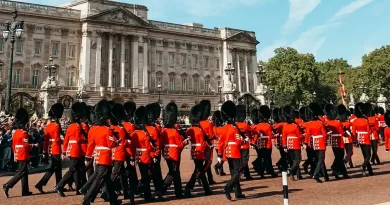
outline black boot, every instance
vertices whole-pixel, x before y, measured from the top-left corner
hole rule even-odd
[[[8,191],[9,193],[9,188],[7,184],[4,184],[3,187],[3,191],[6,198],[9,198],[9,194]]]
[[[35,185],[35,187],[41,194],[45,194],[45,192],[43,190],[43,186],[38,183],[38,184]]]

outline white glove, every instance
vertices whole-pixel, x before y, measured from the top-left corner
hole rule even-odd
[[[250,141],[249,140],[249,138],[247,137],[243,140],[246,142]]]
[[[222,162],[222,158],[218,157],[218,162],[221,163]]]
[[[156,163],[158,162],[158,159],[157,158],[153,158],[153,162]]]

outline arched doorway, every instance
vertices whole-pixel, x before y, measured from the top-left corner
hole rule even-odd
[[[31,116],[36,110],[36,105],[37,105],[35,96],[33,97],[27,93],[23,92],[17,92],[11,96],[11,113],[15,114],[18,109],[21,108],[25,108],[29,113]],[[38,112],[37,114],[39,114]]]

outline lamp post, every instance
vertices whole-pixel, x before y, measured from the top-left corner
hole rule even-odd
[[[218,88],[218,92],[220,95],[220,102],[222,105],[222,86],[219,86]]]
[[[160,97],[162,88],[161,84],[159,84],[157,85],[158,95],[158,101],[161,105],[161,101]]]
[[[49,78],[53,77],[52,76],[52,72],[54,74],[57,68],[54,64],[53,62],[53,58],[51,55],[49,59],[49,64],[46,64],[45,67],[46,70],[49,74]]]
[[[315,91],[312,93],[314,101],[316,101],[316,99],[317,95]]]
[[[9,64],[8,79],[7,83],[6,104],[5,110],[7,114],[8,113],[10,112],[11,98],[11,94],[12,76],[14,49],[14,44],[16,40],[16,38],[20,39],[23,36],[24,32],[24,21],[18,21],[16,20],[17,16],[17,10],[15,9],[12,13],[13,20],[4,24],[4,26],[3,37],[6,42],[9,38],[10,39],[11,47],[11,54]]]

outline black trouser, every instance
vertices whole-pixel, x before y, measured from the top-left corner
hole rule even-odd
[[[161,194],[163,183],[163,181],[161,169],[161,157],[156,158],[158,159],[157,162],[152,164],[152,173],[153,181],[156,193],[158,190]]]
[[[206,152],[206,158],[204,168],[205,173],[207,173],[207,176],[208,182],[214,181],[213,179],[213,175],[211,170],[211,166],[213,157],[213,150],[211,147],[209,151],[208,149]]]
[[[279,150],[280,154],[280,158],[278,162],[277,163],[278,167],[282,170],[279,171],[287,171],[288,166],[287,161],[287,153],[285,152],[284,151],[282,147],[280,147]]]
[[[217,163],[215,165],[216,168],[219,169],[219,173],[222,174],[220,173],[224,173],[224,170],[223,165],[224,161],[221,160],[221,162],[217,161]],[[218,151],[216,148],[215,150],[218,156]]]
[[[86,171],[85,160],[85,156],[81,156],[79,160],[79,170],[78,172],[80,180],[80,187],[82,187],[87,181]]]
[[[108,198],[111,203],[116,201],[117,200],[117,196],[113,190],[111,176],[112,166],[104,165],[97,165],[95,170],[96,176],[96,180],[94,180],[92,185],[85,196],[84,197],[84,201],[89,202],[96,196],[103,184],[103,183],[107,190]]]
[[[37,186],[46,186],[52,175],[55,174],[56,182],[57,185],[61,180],[62,178],[62,164],[61,155],[59,154],[57,155],[52,155],[51,158],[51,163],[50,167],[42,178],[37,184]]]
[[[351,143],[346,143],[345,146],[345,152],[344,163],[350,162],[352,160],[353,150],[353,144]]]
[[[384,142],[385,140],[384,136],[384,132],[385,128],[384,127],[380,127],[380,136],[382,141]]]
[[[137,173],[136,168],[135,166],[131,166],[130,162],[130,158],[128,156],[126,159],[126,165],[127,163],[126,170],[130,187],[132,193],[137,194],[138,194],[138,189],[137,191],[138,183],[139,183]]]
[[[316,163],[316,167],[314,171],[314,176],[318,177],[321,171],[323,177],[326,179],[328,179],[328,175],[326,170],[325,161],[325,150],[316,150],[314,151]]]
[[[264,173],[264,169],[268,174],[273,175],[275,174],[272,164],[272,148],[268,149],[269,148],[262,148],[264,149],[259,149],[260,161],[261,163],[262,161],[262,166],[260,168],[261,173]]]
[[[19,182],[19,180],[21,180],[22,186],[22,193],[24,193],[29,192],[28,173],[28,167],[29,161],[27,160],[23,160],[25,161],[17,161],[18,167],[18,171],[6,184],[9,188],[13,188],[15,184]]]
[[[124,194],[124,197],[127,198],[131,197],[134,198],[133,194],[129,188],[129,186],[127,180],[126,171],[124,165],[124,161],[113,161],[113,167],[111,177],[112,183],[114,183],[113,188],[114,190],[119,191],[117,190],[122,190]],[[107,188],[105,187],[103,187],[102,193],[106,195],[107,195]],[[120,187],[116,186],[115,187],[115,183],[119,178],[120,183]],[[91,183],[90,181],[89,179],[87,183],[89,187]],[[95,177],[96,179],[96,175],[95,173]],[[94,175],[93,173],[92,177]]]
[[[369,173],[373,173],[372,168],[370,163],[371,153],[371,145],[361,144],[360,145],[364,160],[362,165],[363,171],[366,171],[368,168]]]
[[[306,167],[310,166],[310,174],[312,175],[314,173],[315,165],[315,161],[314,152],[311,147],[307,146],[309,147],[306,147],[306,151],[307,159],[304,163],[303,166],[304,167],[308,168]]]
[[[86,170],[87,175],[88,179],[89,181],[89,179],[92,175],[94,173],[94,169],[92,161],[93,163],[94,159],[93,157],[91,160],[91,163],[85,168]]]
[[[204,160],[194,160],[195,168],[193,173],[188,183],[186,184],[185,191],[188,192],[194,188],[196,180],[197,180],[198,177],[201,181],[203,186],[203,188],[206,193],[210,192],[210,188],[207,180],[205,175],[205,171],[204,170],[206,165]]]
[[[179,165],[180,167],[180,161],[166,160],[167,164],[169,170],[164,180],[163,185],[162,194],[165,194],[167,190],[173,181],[175,190],[175,193],[176,197],[181,197],[182,195],[182,185]]]
[[[378,154],[377,155],[378,147],[378,140],[371,140],[372,148],[372,153],[371,162],[374,163],[380,164],[380,160]]]
[[[150,164],[148,164],[138,163],[139,170],[141,175],[141,181],[142,179],[144,197],[145,199],[149,199],[151,198],[151,194],[150,183],[151,179],[149,174],[150,170]]]
[[[333,152],[335,157],[333,163],[331,167],[332,171],[336,173],[346,175],[347,173],[347,171],[344,162],[344,149],[342,148],[332,148]]]
[[[31,151],[30,152],[30,157],[31,167],[36,168],[39,166],[40,157],[39,154],[39,147],[32,147]]]
[[[235,193],[235,195],[238,196],[242,195],[241,187],[240,184],[241,166],[241,159],[238,159],[228,158],[229,170],[230,170],[231,178],[227,183],[225,187],[226,191],[231,192],[234,187]]]
[[[291,175],[295,175],[299,178],[301,175],[300,169],[301,155],[301,150],[288,150],[288,153],[293,162],[291,168]]]
[[[250,173],[248,164],[249,158],[249,149],[241,149],[241,168],[240,172],[243,172],[245,177],[250,177]]]
[[[79,162],[81,161],[80,158],[70,158],[71,162],[72,160],[72,165],[71,165],[66,173],[60,181],[56,186],[61,189],[63,189],[66,184],[68,183],[72,176],[76,185],[76,190],[78,191],[81,187],[80,178],[79,176],[80,164],[85,162]]]

